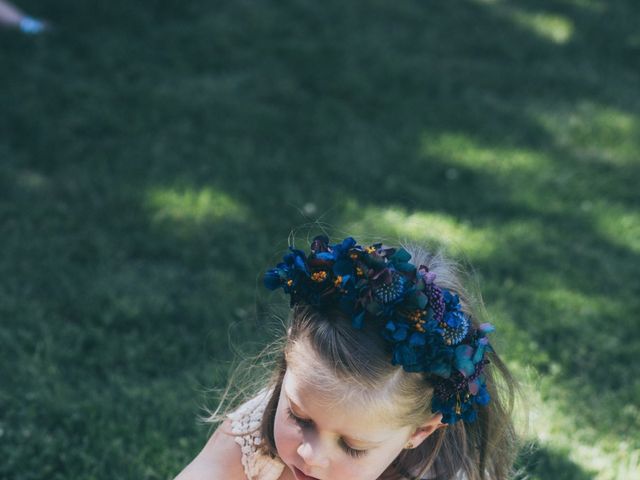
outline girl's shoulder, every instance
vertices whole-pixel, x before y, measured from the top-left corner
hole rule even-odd
[[[227,419],[219,426],[200,453],[184,470],[175,480],[214,480],[218,479],[233,480],[277,480],[281,478],[284,470],[284,465],[279,459],[275,459],[263,453],[259,447],[262,441],[260,431],[262,417],[271,392],[264,390],[227,415]]]
[[[234,440],[231,431],[231,420],[225,420],[218,428],[210,438],[205,446],[197,456],[174,480],[211,480],[223,478],[227,480],[246,480],[245,474],[241,460],[242,452]]]

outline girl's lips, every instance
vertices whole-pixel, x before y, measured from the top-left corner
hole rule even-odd
[[[297,480],[320,480],[315,477],[312,477],[304,474],[301,470],[294,466],[294,473],[296,477]]]

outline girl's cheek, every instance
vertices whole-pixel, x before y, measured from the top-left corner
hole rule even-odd
[[[278,412],[274,426],[274,434],[276,447],[280,456],[285,460],[292,460],[300,441],[300,438],[302,434],[299,428],[291,423],[282,412]]]

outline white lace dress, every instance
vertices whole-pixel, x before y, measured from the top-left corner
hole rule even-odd
[[[263,453],[258,447],[261,443],[260,425],[265,408],[268,401],[270,392],[262,391],[255,397],[243,404],[235,411],[227,415],[231,420],[231,429],[235,435],[235,441],[240,445],[242,453],[242,463],[247,480],[276,480],[281,476],[285,466],[278,458],[273,458]]]

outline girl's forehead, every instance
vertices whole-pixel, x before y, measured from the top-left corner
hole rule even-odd
[[[396,413],[386,388],[383,394],[379,389],[374,390],[365,387],[354,378],[346,379],[342,377],[321,358],[309,344],[306,338],[293,343],[286,356],[287,360],[286,380],[294,390],[301,390],[313,397],[314,402],[326,408],[343,408],[350,409],[354,406],[359,412],[368,413],[375,419],[384,418],[392,422],[397,422]],[[295,396],[296,392],[290,392]]]
[[[340,394],[340,390],[334,391],[323,389],[300,374],[293,369],[287,369],[282,386],[282,393],[285,401],[292,409],[294,414],[313,421],[320,428],[337,433],[362,443],[383,443],[405,433],[405,429],[392,428],[388,411],[367,401],[360,395],[351,395],[337,398]]]

